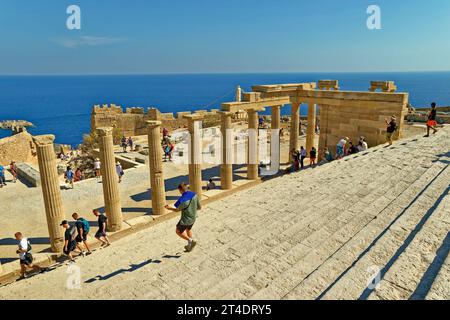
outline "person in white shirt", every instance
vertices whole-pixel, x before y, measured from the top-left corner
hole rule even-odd
[[[26,278],[26,271],[28,267],[36,271],[41,272],[46,270],[36,265],[33,265],[33,257],[31,251],[31,245],[27,238],[23,237],[22,232],[18,232],[14,234],[16,239],[19,243],[18,245],[18,249],[16,252],[19,256],[20,265],[21,269],[20,274],[21,274],[20,279]]]
[[[364,137],[360,137],[359,144],[358,143],[358,148],[360,152],[362,151],[366,151],[368,149],[368,145],[367,142],[366,142]]]
[[[94,162],[94,168],[96,177],[99,178],[101,175],[101,170],[100,172],[101,164],[101,163],[99,159],[97,157]]]
[[[345,147],[350,138],[347,137],[340,140],[337,145],[337,153],[336,158],[338,159],[342,159],[345,155]]]
[[[119,184],[122,180],[122,178],[124,174],[122,166],[121,166],[120,162],[117,162],[116,165],[116,172],[118,176],[119,180]]]
[[[304,160],[307,156],[307,150],[302,146],[301,145],[300,154],[300,161],[301,169],[304,169]]]

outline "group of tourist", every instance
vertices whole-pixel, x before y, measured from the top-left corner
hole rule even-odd
[[[15,183],[17,182],[18,174],[18,170],[15,161],[11,161],[9,168],[11,174],[13,178],[13,183]],[[2,188],[7,185],[6,182],[6,178],[5,173],[6,175],[6,170],[4,166],[0,164],[0,188]]]
[[[184,248],[187,252],[191,252],[198,243],[193,239],[193,234],[192,230],[198,215],[197,211],[203,209],[198,195],[194,192],[190,191],[189,187],[186,183],[182,183],[178,186],[178,190],[181,195],[173,206],[168,205],[164,206],[167,210],[175,212],[181,212],[181,216],[176,226],[176,235],[188,242]],[[88,236],[90,232],[90,223],[77,213],[73,213],[72,217],[74,221],[70,224],[68,220],[63,220],[60,225],[64,229],[64,239],[63,252],[68,258],[70,263],[75,262],[75,255],[83,257],[92,253],[89,247],[88,240]],[[16,232],[15,237],[18,242],[18,250],[15,251],[19,256],[21,271],[20,279],[26,278],[26,273],[27,269],[32,269],[36,272],[43,272],[49,270],[33,264],[32,248],[29,240],[23,236],[21,232]],[[98,222],[98,229],[94,236],[101,243],[101,247],[107,247],[111,245],[110,241],[107,234],[107,217],[97,209],[93,209],[93,213]]]
[[[126,138],[124,135],[121,139],[121,147],[123,148],[123,152],[126,153],[127,153],[127,149],[128,147],[130,148],[130,152],[134,151],[134,142],[132,138],[133,137]]]
[[[64,236],[64,242],[63,253],[69,257],[70,261],[74,262],[74,257],[73,253],[77,253],[83,257],[92,253],[90,249],[87,241],[90,230],[90,225],[88,221],[82,217],[79,216],[77,212],[71,215],[75,222],[71,225],[67,220],[63,220],[60,225],[65,229]],[[107,223],[107,219],[106,215],[101,214],[99,210],[95,209],[93,213],[98,222],[98,229],[95,235],[96,239],[101,242],[101,247],[106,247],[111,244],[106,232]],[[82,248],[81,244],[82,242],[86,250],[86,251]]]
[[[164,157],[164,161],[168,161],[166,160],[172,161],[173,157],[173,152],[175,147],[172,141],[168,131],[167,128],[163,128],[163,136],[161,144],[163,151]]]
[[[292,149],[291,154],[292,161],[291,172],[302,170],[305,168],[304,160],[308,157],[308,153],[306,149],[302,146],[301,146],[300,150]],[[316,148],[314,147],[313,146],[309,152],[310,166],[312,167],[316,167],[317,152]]]
[[[76,213],[72,213],[72,217],[74,221],[71,225],[67,220],[63,220],[60,225],[65,229],[64,236],[64,240],[63,253],[70,258],[70,262],[75,262],[74,253],[77,253],[83,257],[92,253],[87,242],[87,238],[90,231],[90,225],[88,221]],[[28,238],[25,238],[21,232],[15,232],[15,238],[18,242],[18,250],[15,251],[19,256],[21,271],[20,279],[25,278],[27,269],[33,269],[34,271],[41,272],[48,270],[33,264],[34,259],[32,253],[32,247]],[[95,235],[96,239],[101,242],[101,247],[106,247],[111,244],[106,232],[107,222],[107,217],[99,212],[96,208],[93,212],[98,222],[98,229]],[[85,247],[86,251],[82,248],[81,244]]]
[[[79,168],[76,169],[74,173],[73,169],[69,166],[68,166],[64,174],[64,178],[66,183],[69,187],[73,189],[74,187],[74,183],[82,181],[84,179],[84,175],[81,169]]]

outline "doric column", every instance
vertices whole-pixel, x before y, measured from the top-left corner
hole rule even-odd
[[[309,157],[309,153],[314,145],[315,139],[316,119],[316,105],[311,103],[308,106],[308,116],[307,121],[308,123],[306,141],[306,150],[308,154],[308,158]]]
[[[187,115],[183,116],[188,120],[188,129],[190,134],[189,153],[189,183],[191,191],[195,192],[200,200],[202,197],[202,121],[204,117],[203,115],[194,114],[192,115]]]
[[[299,148],[300,123],[300,104],[298,103],[292,103],[291,119],[290,136],[289,157],[290,161],[292,161],[292,152],[290,152],[294,149],[298,150]]]
[[[236,89],[236,102],[241,102],[242,98],[242,90],[240,86],[238,85]]]
[[[281,116],[281,107],[283,106],[272,106],[271,127],[272,131],[271,136],[272,136],[271,143],[271,157],[273,157],[274,153],[278,153],[278,158],[276,162],[278,167],[279,166],[280,160],[280,146],[281,146],[280,142]],[[278,148],[274,150],[274,146],[276,142],[276,137],[278,137]]]
[[[233,138],[231,124],[232,123],[231,118],[233,113],[229,112],[221,112],[221,122],[222,144],[222,161],[220,173],[221,173],[221,189],[226,190],[232,189],[233,177]]]
[[[43,197],[44,201],[51,248],[52,252],[61,252],[64,245],[64,234],[60,224],[65,218],[63,211],[60,187],[59,179],[57,169],[56,156],[53,144],[55,137],[52,135],[33,136],[33,140],[36,145]]]
[[[105,211],[108,218],[107,222],[109,231],[117,231],[121,229],[123,220],[122,215],[118,182],[118,178],[116,170],[113,140],[112,133],[114,128],[110,127],[104,127],[102,128],[97,128],[97,133],[99,138],[100,152],[101,168],[103,191],[105,206]]]
[[[160,132],[161,126],[161,121],[147,121],[148,129],[149,164],[150,172],[151,200],[152,198],[152,211],[154,215],[161,215],[165,213],[166,200],[164,179],[162,157],[161,136]]]
[[[259,174],[258,173],[259,163],[258,150],[259,152],[258,144],[259,140],[258,139],[258,134],[259,122],[258,111],[262,111],[265,109],[251,109],[247,110],[248,116],[248,155],[247,178],[250,180],[254,180],[258,179]]]
[[[271,129],[278,129],[278,131],[281,127],[280,120],[281,122],[281,107],[283,106],[273,106],[272,108],[271,125]]]

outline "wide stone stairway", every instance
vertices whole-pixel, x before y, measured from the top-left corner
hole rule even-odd
[[[192,253],[183,253],[184,242],[174,235],[176,220],[167,221],[117,241],[109,248],[98,250],[91,256],[77,259],[81,274],[81,291],[70,286],[74,278],[74,268],[63,264],[51,271],[0,288],[0,299],[28,297],[39,299],[51,298],[68,299],[84,298],[179,299],[450,299],[450,126],[428,139],[421,136],[400,141],[392,147],[379,146],[359,154],[315,168],[269,180],[255,187],[211,204],[204,208],[193,230],[199,244]]]

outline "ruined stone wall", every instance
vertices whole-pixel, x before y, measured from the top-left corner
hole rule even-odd
[[[91,132],[100,127],[114,127],[119,129],[126,136],[147,135],[147,126],[146,121],[151,120],[158,120],[162,122],[162,127],[171,131],[182,128],[187,128],[187,120],[183,118],[183,115],[190,114],[192,112],[180,112],[175,115],[172,113],[161,113],[157,108],[150,108],[146,111],[142,108],[126,108],[125,113],[121,107],[111,104],[112,105],[94,106],[91,116]],[[215,126],[220,124],[220,115],[216,112],[219,110],[213,110],[209,111],[203,110],[198,110],[193,113],[203,114],[205,118],[202,125],[205,127]]]
[[[357,144],[361,135],[365,137],[369,147],[375,146],[386,142],[386,125],[385,120],[393,116],[396,116],[399,129],[394,135],[394,139],[398,139],[403,136],[404,120],[408,112],[407,103],[408,95],[404,94],[403,99],[401,96],[395,99],[396,101],[383,100],[383,97],[379,96],[376,100],[370,100],[370,96],[366,96],[367,100],[356,100],[350,99],[341,101],[339,105],[319,105],[320,121],[320,131],[319,148],[321,151],[327,146],[331,152],[336,153],[336,145],[341,138],[348,137],[355,144]]]
[[[9,165],[12,160],[16,161],[18,163],[22,162],[33,163],[37,162],[36,152],[35,147],[32,141],[32,137],[28,132],[23,132],[12,136],[0,139],[0,164],[4,165]]]

